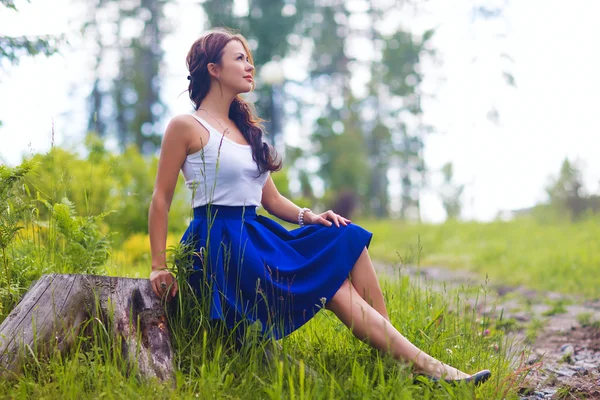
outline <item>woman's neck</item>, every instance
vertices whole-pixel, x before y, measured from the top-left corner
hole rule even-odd
[[[234,97],[223,92],[222,96],[219,89],[215,90],[211,88],[199,106],[198,110],[202,109],[210,113],[214,118],[218,118],[224,120],[229,120],[229,110]]]

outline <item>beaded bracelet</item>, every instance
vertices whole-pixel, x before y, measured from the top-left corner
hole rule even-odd
[[[302,228],[304,225],[304,213],[307,211],[312,212],[309,208],[303,207],[305,208],[300,209],[298,216],[298,223]]]

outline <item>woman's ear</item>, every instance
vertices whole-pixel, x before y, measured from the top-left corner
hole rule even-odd
[[[218,79],[219,77],[218,65],[215,63],[208,63],[207,65],[207,69],[209,73],[213,78]]]

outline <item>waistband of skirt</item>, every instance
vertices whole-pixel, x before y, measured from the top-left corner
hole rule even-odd
[[[214,218],[218,219],[222,218],[227,219],[250,219],[256,217],[256,206],[229,206],[212,204],[196,207],[193,209],[194,213],[194,219],[208,218],[209,214]]]

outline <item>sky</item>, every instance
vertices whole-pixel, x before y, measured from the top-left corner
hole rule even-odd
[[[436,62],[425,63],[423,90],[433,96],[423,103],[424,120],[435,128],[435,132],[427,137],[425,149],[425,161],[432,173],[431,188],[422,192],[422,220],[439,223],[445,216],[437,191],[440,183],[439,168],[448,161],[453,163],[456,182],[465,184],[463,218],[484,221],[492,220],[502,211],[524,208],[546,200],[545,188],[551,175],[556,175],[564,158],[577,161],[582,168],[585,186],[589,192],[600,193],[600,114],[595,111],[600,103],[600,55],[596,41],[600,36],[600,26],[595,19],[600,6],[588,0],[559,1],[555,0],[510,1],[500,22],[474,21],[471,7],[480,1],[463,0],[457,1],[430,0],[424,3],[418,16],[402,11],[390,18],[417,32],[432,27],[438,28],[431,45],[437,50]],[[23,58],[19,65],[0,69],[0,119],[4,124],[0,129],[0,159],[11,165],[18,164],[24,154],[47,151],[53,142],[59,145],[69,145],[80,140],[87,116],[85,97],[91,88],[91,68],[78,34],[77,16],[82,12],[69,0],[19,2],[19,14],[0,8],[0,35],[66,34],[73,47],[51,58]],[[174,22],[175,31],[165,39],[166,58],[163,97],[172,115],[191,111],[189,101],[183,92],[186,87],[185,55],[192,42],[202,31],[205,19],[201,10],[190,0],[180,0],[166,10],[167,17]],[[285,133],[287,142],[292,143],[302,131],[293,123]],[[515,77],[516,87],[508,86],[502,76],[504,69]],[[499,123],[494,123],[486,117],[492,106],[498,111]],[[286,75],[298,76],[292,65],[286,63]],[[361,0],[350,0],[351,6],[360,8]]]

